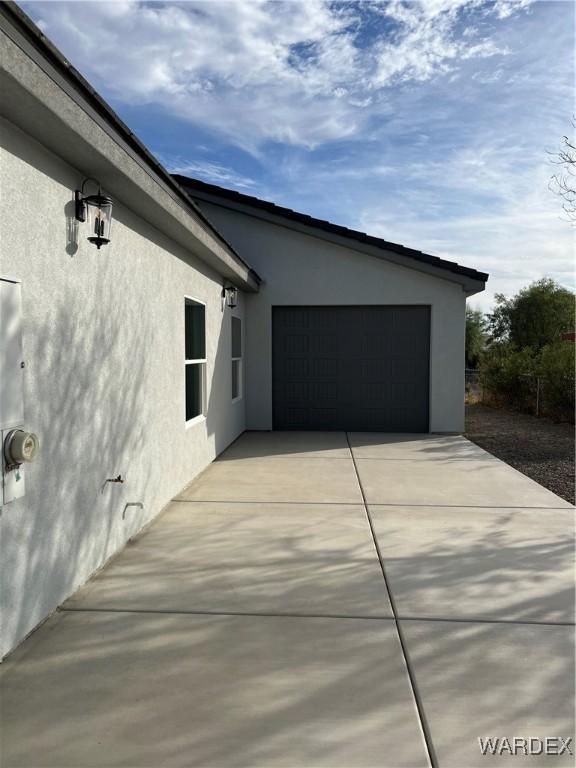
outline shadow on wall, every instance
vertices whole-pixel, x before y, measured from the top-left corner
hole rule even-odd
[[[7,122],[2,123],[1,143],[6,151],[6,194],[24,210],[36,210],[43,223],[41,228],[18,220],[6,238],[23,253],[24,303],[25,411],[27,427],[40,435],[41,451],[37,462],[26,470],[26,497],[5,507],[0,518],[2,579],[0,584],[3,619],[1,656],[66,598],[206,464],[212,447],[219,453],[243,428],[242,409],[221,406],[231,400],[230,386],[229,313],[223,314],[224,333],[213,334],[214,385],[211,391],[206,424],[210,443],[184,434],[184,295],[187,291],[182,264],[213,283],[204,285],[208,297],[220,281],[213,271],[120,203],[114,205],[114,220],[124,226],[112,231],[112,244],[98,251],[85,242],[86,229],[74,221],[73,194],[84,176]],[[167,434],[181,416],[181,444],[187,452],[171,465],[166,450]],[[180,342],[181,346],[181,379],[174,379],[174,370],[157,351]],[[181,311],[166,310],[181,283]],[[123,474],[126,483],[106,486],[101,494],[104,479]],[[121,518],[126,504],[139,501],[144,507],[130,506]]]
[[[8,651],[85,581],[207,463],[203,452],[191,446],[189,464],[171,466],[165,451],[166,433],[154,435],[160,424],[158,410],[167,414],[181,403],[182,431],[184,427],[184,287],[182,291],[181,312],[173,312],[182,336],[182,382],[169,382],[170,374],[156,350],[178,340],[176,334],[161,338],[155,321],[165,302],[161,288],[145,312],[134,284],[134,262],[126,259],[110,260],[93,249],[75,257],[76,266],[71,266],[67,286],[54,284],[54,305],[46,307],[46,293],[34,297],[31,283],[25,293],[24,327],[27,391],[25,406],[26,424],[40,435],[41,452],[37,462],[26,469],[27,496],[5,508],[1,519],[5,637],[1,653]],[[217,307],[222,328],[210,337],[213,374],[205,427],[217,455],[244,429],[242,411],[231,405],[230,312]],[[158,232],[150,240],[171,253],[166,258],[179,255]],[[137,223],[131,212],[120,213],[127,227],[135,229]],[[102,484],[120,473],[126,481],[122,484]],[[167,391],[175,402],[171,404],[157,402]],[[168,480],[163,473],[172,469],[175,478]],[[140,503],[144,507],[131,506],[125,510],[126,503]],[[197,269],[213,278],[206,268]],[[169,418],[166,429],[175,423]]]
[[[167,262],[161,267],[158,262],[147,263],[143,258],[141,268],[150,270],[148,281],[157,288],[159,303],[154,307],[148,306],[146,312],[154,320],[154,313],[167,310],[162,305],[162,286],[170,286],[168,301],[174,302],[173,286],[181,285],[174,314],[175,328],[170,336],[158,337],[161,347],[180,344],[175,353],[176,359],[181,358],[182,383],[174,382],[171,391],[175,403],[179,404],[183,430],[185,425],[185,383],[184,308],[186,295],[195,294],[197,290],[182,282],[182,272],[174,268],[179,262],[194,270],[195,278],[200,276],[210,282],[199,288],[200,294],[193,297],[206,302],[206,349],[212,375],[209,394],[205,403],[206,417],[204,426],[208,439],[214,447],[215,455],[221,453],[244,429],[244,399],[233,406],[231,384],[231,316],[233,312],[221,301],[221,287],[225,280],[199,258],[181,248],[168,237],[121,204],[117,204],[114,209],[114,220],[133,232],[137,233],[163,252]],[[205,462],[197,455],[199,463],[190,467],[190,476],[183,478],[182,485],[205,467]],[[154,349],[152,338],[144,338],[143,352]],[[237,313],[245,326],[245,313]],[[160,280],[157,274],[159,267],[163,271]],[[159,460],[166,460],[166,455],[159,455]],[[136,315],[143,314],[141,306]],[[79,239],[84,236],[80,228]],[[216,296],[211,299],[214,288]]]
[[[232,404],[231,313],[230,309],[225,307],[220,311],[220,304],[217,310],[220,314],[221,320],[221,325],[217,334],[215,347],[211,350],[213,369],[213,375],[208,398],[206,404],[206,431],[209,438],[213,440],[215,457],[225,450],[244,430],[245,424],[244,399]]]
[[[80,187],[84,177],[98,174],[98,169],[80,170],[72,168],[7,121],[0,135],[0,144],[9,155],[16,157],[29,174],[30,167],[62,188],[49,190],[45,186],[31,184],[15,186],[11,191],[18,194],[22,208],[45,212],[47,228],[40,241],[44,249],[47,237],[53,237],[56,262],[60,270],[79,265],[86,256],[85,247],[89,248],[90,257],[97,259],[110,248],[118,253],[115,226],[119,223],[165,252],[166,259],[161,267],[158,261],[146,262],[146,253],[139,254],[137,268],[150,271],[149,281],[156,287],[157,304],[154,311],[162,311],[162,285],[176,285],[182,281],[182,273],[173,266],[171,257],[193,269],[196,273],[220,286],[223,279],[200,259],[192,255],[119,201],[114,200],[112,231],[112,243],[99,252],[92,246],[86,246],[86,225],[78,223],[75,218],[74,190]],[[222,408],[223,403],[231,403],[230,309],[222,308],[218,297],[218,312],[224,324],[222,331],[217,334],[218,342],[212,353],[214,379],[207,408],[206,428],[209,437],[213,437],[216,453],[221,452],[244,428],[243,410],[245,398],[232,409]],[[188,293],[187,285],[182,284],[182,314],[174,315],[179,327],[173,329],[172,343],[177,334],[182,335],[182,373],[184,369],[184,344],[183,337],[184,295]],[[142,306],[138,306],[136,312],[145,343],[139,347],[144,352],[150,341],[145,339],[144,314]],[[185,413],[183,384],[181,390],[174,395],[181,404],[183,419]],[[23,239],[30,249],[37,247],[39,243],[26,233]],[[112,276],[103,273],[104,282],[99,281],[97,285],[106,285]],[[116,312],[119,306],[110,299],[110,310]],[[60,285],[55,288],[55,296],[61,297],[62,289]],[[68,200],[60,207],[62,189]],[[128,278],[127,289],[132,287],[133,279]],[[47,270],[47,279],[52,279],[52,274]],[[168,340],[164,338],[160,341],[164,346]],[[232,429],[230,413],[234,415]],[[158,279],[159,268],[163,272]],[[120,263],[125,260],[119,255]]]
[[[54,289],[59,296],[42,320],[34,320],[32,311],[25,313],[24,338],[27,384],[26,421],[40,436],[41,452],[37,462],[26,469],[26,496],[2,509],[3,609],[7,648],[31,630],[140,526],[150,500],[149,478],[140,462],[149,405],[143,396],[146,377],[146,345],[153,343],[154,329],[134,306],[119,306],[103,291],[97,295],[86,285],[84,295]],[[122,521],[123,508],[128,501],[142,501],[145,510],[130,509]],[[122,473],[126,483],[102,486],[105,479]]]

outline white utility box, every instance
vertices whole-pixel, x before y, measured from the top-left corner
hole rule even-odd
[[[6,438],[16,429],[23,429],[24,415],[23,385],[24,381],[24,366],[22,350],[22,308],[21,285],[18,280],[10,278],[0,278],[0,425],[3,503],[6,504],[24,495],[25,488],[24,475],[24,464],[8,463],[4,449]]]

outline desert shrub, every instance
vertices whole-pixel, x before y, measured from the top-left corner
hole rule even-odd
[[[517,350],[510,344],[502,343],[491,347],[483,356],[481,366],[481,375],[484,391],[488,395],[487,399],[521,408],[526,407],[532,397],[533,385],[533,376],[535,372],[536,356],[535,352],[529,348]]]
[[[518,350],[510,344],[504,343],[492,346],[483,356],[481,366],[481,380],[485,399],[488,403],[510,407],[533,413],[537,410],[540,415],[547,415],[560,420],[574,421],[575,395],[575,344],[564,341],[547,345],[537,352],[529,348]],[[537,389],[539,394],[537,403]]]
[[[539,354],[536,365],[536,372],[542,379],[542,394],[544,407],[552,415],[559,417],[573,418],[575,403],[575,363],[576,357],[574,344],[566,341],[546,345]]]

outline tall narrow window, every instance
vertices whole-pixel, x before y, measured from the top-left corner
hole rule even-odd
[[[205,326],[205,305],[186,297],[185,302],[185,393],[186,423],[204,414],[205,406],[205,393],[206,385],[205,381],[206,357]]]
[[[232,352],[232,366],[231,370],[232,400],[239,399],[242,395],[242,324],[240,318],[232,316],[231,320]]]

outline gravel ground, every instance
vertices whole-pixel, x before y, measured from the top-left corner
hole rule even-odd
[[[466,405],[466,437],[483,448],[571,503],[575,504],[575,455],[574,426],[567,424],[557,424],[547,419],[490,407],[480,404]]]

